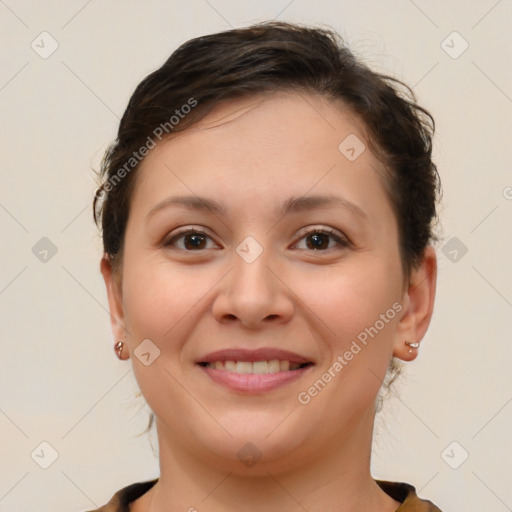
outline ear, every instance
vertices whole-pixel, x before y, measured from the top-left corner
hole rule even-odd
[[[394,356],[405,361],[415,360],[419,350],[409,346],[404,342],[418,343],[423,339],[432,318],[437,280],[437,260],[434,248],[429,245],[425,250],[420,264],[411,273],[408,287],[404,292],[401,303],[404,307],[401,319],[399,321],[393,349]]]
[[[121,281],[118,274],[115,273],[109,258],[105,253],[100,262],[100,269],[105,283],[109,305],[112,332],[116,342],[121,341],[125,342],[121,358],[124,359],[129,359],[129,349],[126,342],[126,333],[122,296],[122,290]]]

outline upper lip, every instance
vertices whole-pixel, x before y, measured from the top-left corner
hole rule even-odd
[[[197,361],[197,363],[209,363],[219,361],[245,361],[250,362],[276,360],[287,361],[300,364],[311,363],[312,361],[296,353],[289,351],[271,347],[263,348],[255,349],[251,350],[242,348],[234,348],[215,351],[208,354]]]

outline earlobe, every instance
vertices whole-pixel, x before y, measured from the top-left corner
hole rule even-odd
[[[411,273],[408,289],[405,290],[402,303],[407,305],[399,322],[395,338],[393,356],[406,361],[414,360],[417,356],[421,341],[425,335],[432,317],[434,304],[437,276],[437,260],[434,248],[429,246],[425,249],[421,263]]]
[[[126,333],[122,297],[122,289],[120,280],[116,275],[110,260],[106,254],[102,258],[100,264],[100,269],[105,283],[109,305],[112,332],[117,344],[117,342],[126,339]],[[125,350],[123,356],[127,355],[126,343],[125,346]]]

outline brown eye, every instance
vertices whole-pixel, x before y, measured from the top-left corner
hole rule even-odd
[[[343,247],[349,247],[349,242],[342,236],[341,236],[336,232],[329,229],[324,228],[320,229],[315,229],[311,230],[304,235],[300,240],[306,240],[306,249],[314,251],[319,251],[323,252],[334,247],[329,247],[330,240],[334,240],[336,245]]]
[[[310,241],[307,247],[316,250],[323,249],[327,249],[329,245],[329,235],[322,233],[314,233],[307,236],[306,239]]]
[[[175,246],[177,241],[183,240],[182,246],[177,248],[187,251],[191,251],[202,250],[206,249],[206,242],[210,237],[205,232],[195,229],[189,229],[181,232],[164,243],[164,246]]]

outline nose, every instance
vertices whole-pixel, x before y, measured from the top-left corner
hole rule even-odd
[[[239,323],[249,329],[257,329],[272,324],[285,324],[292,318],[294,309],[292,292],[275,265],[271,265],[264,251],[262,255],[250,264],[237,254],[234,254],[233,267],[219,284],[220,288],[212,307],[212,311],[215,318],[219,323]]]

